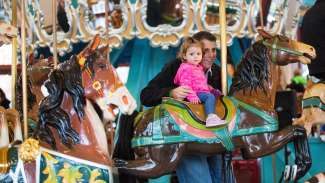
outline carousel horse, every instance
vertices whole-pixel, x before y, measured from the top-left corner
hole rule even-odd
[[[22,133],[20,121],[19,114],[16,110],[12,109],[5,109],[2,107],[0,107],[0,149],[0,182],[8,182],[13,181],[13,177],[18,175],[16,169],[18,161],[18,153],[16,145],[20,144],[22,141]]]
[[[325,92],[324,94],[325,89],[325,85],[323,81],[322,81],[318,83],[316,83],[308,82],[308,84],[304,93],[302,101],[302,113],[301,117],[295,120],[294,120],[293,124],[296,125],[300,125],[306,128],[307,134],[310,134],[312,126],[318,124],[325,124]]]
[[[113,159],[120,172],[148,178],[155,178],[174,171],[183,155],[192,154],[205,154],[209,155],[222,153],[236,149],[240,149],[245,159],[253,159],[268,155],[277,151],[289,142],[293,142],[295,147],[295,165],[290,166],[293,173],[290,178],[296,180],[304,176],[311,166],[311,159],[305,129],[296,125],[288,126],[283,129],[278,129],[278,123],[274,106],[277,82],[279,82],[277,72],[278,66],[296,62],[307,63],[316,56],[314,48],[308,45],[277,35],[273,36],[263,31],[259,31],[263,39],[256,42],[245,52],[235,74],[230,90],[230,96],[219,97],[216,108],[216,113],[227,121],[227,125],[210,128],[205,127],[205,118],[203,105],[197,105],[168,98],[163,99],[162,104],[140,113],[135,119],[129,118],[120,121],[120,124],[134,123],[128,127],[134,129],[132,140],[123,142],[121,135],[118,140],[121,144],[130,144],[136,155],[136,160],[128,160],[119,158]],[[119,133],[131,130],[119,125]]]
[[[108,46],[99,48],[100,43],[100,39],[97,35],[92,42],[78,56],[73,56],[67,61],[58,65],[58,67],[50,72],[48,79],[42,84],[45,86],[47,95],[40,102],[37,128],[34,135],[40,142],[40,149],[41,155],[34,161],[24,163],[24,169],[26,176],[27,182],[60,181],[70,180],[73,181],[89,182],[97,180],[112,180],[112,170],[111,172],[112,163],[108,149],[107,138],[102,120],[97,111],[101,111],[103,120],[108,121],[112,121],[116,118],[114,110],[117,106],[122,114],[130,114],[135,110],[136,106],[135,101],[118,77],[113,67],[108,61]],[[35,145],[33,141],[26,141],[21,146],[21,151],[24,155],[36,148],[28,148]]]
[[[42,87],[44,82],[48,79],[48,75],[53,68],[53,64],[52,59],[42,59],[36,60],[30,56],[29,60],[31,64],[27,68],[27,94],[28,104],[27,111],[29,131],[29,134],[32,134],[35,129],[37,125],[38,118],[39,104],[41,100],[45,97],[42,91]],[[17,82],[16,87],[16,107],[20,114],[21,120],[23,116],[22,117],[23,112],[22,105],[23,100],[22,91],[22,77],[20,76]]]

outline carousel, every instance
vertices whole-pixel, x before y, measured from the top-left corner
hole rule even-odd
[[[295,92],[286,88],[298,69],[300,78],[309,73],[305,64],[310,64],[317,55],[314,47],[299,41],[299,25],[305,13],[312,5],[303,1],[269,0],[219,0],[47,0],[0,0],[0,103],[0,182],[29,183],[138,183],[146,182],[155,183],[184,182],[175,172],[186,156],[211,156],[220,155],[222,167],[221,182],[234,183],[309,182],[325,182],[325,159],[321,154],[325,148],[325,143],[319,138],[321,125],[325,124],[324,83],[308,81],[303,91]],[[221,93],[216,99],[215,113],[225,121],[223,125],[207,128],[204,106],[164,95],[160,104],[150,108],[142,106],[140,100],[140,92],[168,61],[175,59],[183,39],[201,31],[207,31],[216,37],[217,57],[215,61],[221,68]]]

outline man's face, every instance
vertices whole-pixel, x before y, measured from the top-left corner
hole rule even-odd
[[[216,43],[214,42],[209,41],[209,40],[204,39],[200,41],[203,43],[203,52],[204,50],[202,61],[202,65],[204,68],[205,69],[209,69],[215,61],[216,57]]]

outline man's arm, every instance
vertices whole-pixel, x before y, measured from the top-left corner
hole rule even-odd
[[[180,61],[174,61],[170,63],[166,65],[165,65],[161,72],[156,75],[141,92],[140,99],[142,104],[149,107],[157,105],[161,103],[162,97],[166,97],[169,96],[169,92],[173,89],[177,87],[174,83],[174,78],[176,74],[180,64]]]

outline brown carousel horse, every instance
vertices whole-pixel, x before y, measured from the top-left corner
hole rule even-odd
[[[136,107],[135,101],[123,84],[118,78],[113,66],[108,62],[108,46],[97,48],[100,44],[100,39],[97,35],[90,45],[78,55],[63,63],[59,64],[57,68],[52,70],[44,84],[48,94],[41,100],[37,125],[34,136],[40,140],[41,150],[41,158],[36,160],[36,166],[39,167],[39,171],[35,171],[35,162],[25,163],[25,170],[27,177],[27,182],[58,180],[70,179],[72,175],[67,174],[70,170],[75,172],[75,181],[81,179],[85,182],[93,180],[97,177],[101,177],[104,181],[107,177],[111,180],[111,156],[108,149],[106,132],[100,115],[97,111],[101,111],[105,121],[111,121],[115,119],[114,108],[118,107],[123,114],[131,114]],[[28,152],[28,141],[25,147],[23,143],[23,153]],[[39,92],[40,87],[36,88]],[[55,151],[48,150],[53,148]]]
[[[48,75],[53,68],[53,64],[52,59],[41,59],[37,60],[30,56],[29,60],[30,64],[27,69],[27,92],[28,104],[27,111],[29,130],[29,134],[32,134],[35,129],[37,125],[38,118],[39,104],[41,100],[45,97],[42,91],[43,87],[44,89],[43,83],[48,79]],[[17,82],[16,87],[16,107],[20,114],[21,120],[23,116],[22,101],[23,96],[22,95],[22,77],[20,76]]]
[[[156,107],[140,113],[133,122],[133,118],[125,118],[120,124],[134,123],[128,127],[134,128],[132,141],[124,142],[120,134],[118,142],[131,145],[136,155],[136,160],[115,159],[115,165],[121,172],[143,177],[154,178],[169,173],[175,169],[182,156],[188,154],[217,154],[236,149],[241,149],[244,159],[253,159],[268,155],[277,151],[290,142],[294,143],[296,155],[295,164],[291,168],[295,169],[295,175],[290,176],[294,180],[301,178],[309,169],[311,165],[311,159],[305,131],[302,127],[295,125],[279,129],[274,105],[277,81],[279,81],[277,73],[278,65],[284,65],[297,62],[310,63],[310,59],[316,56],[314,48],[278,35],[272,36],[263,31],[259,31],[263,39],[254,43],[245,53],[236,71],[230,90],[230,97],[224,96],[219,98],[216,108],[216,113],[228,122],[228,127],[205,128],[203,105],[196,105],[167,98],[163,99],[162,104]],[[125,127],[119,126],[120,132],[131,131]]]
[[[325,124],[325,97],[324,93],[325,89],[325,85],[323,81],[322,81],[318,83],[313,83],[310,81],[307,86],[303,96],[302,105],[302,116],[299,118],[295,120],[293,124],[298,125],[304,126],[307,132],[307,134],[310,134],[312,126],[318,124]]]

